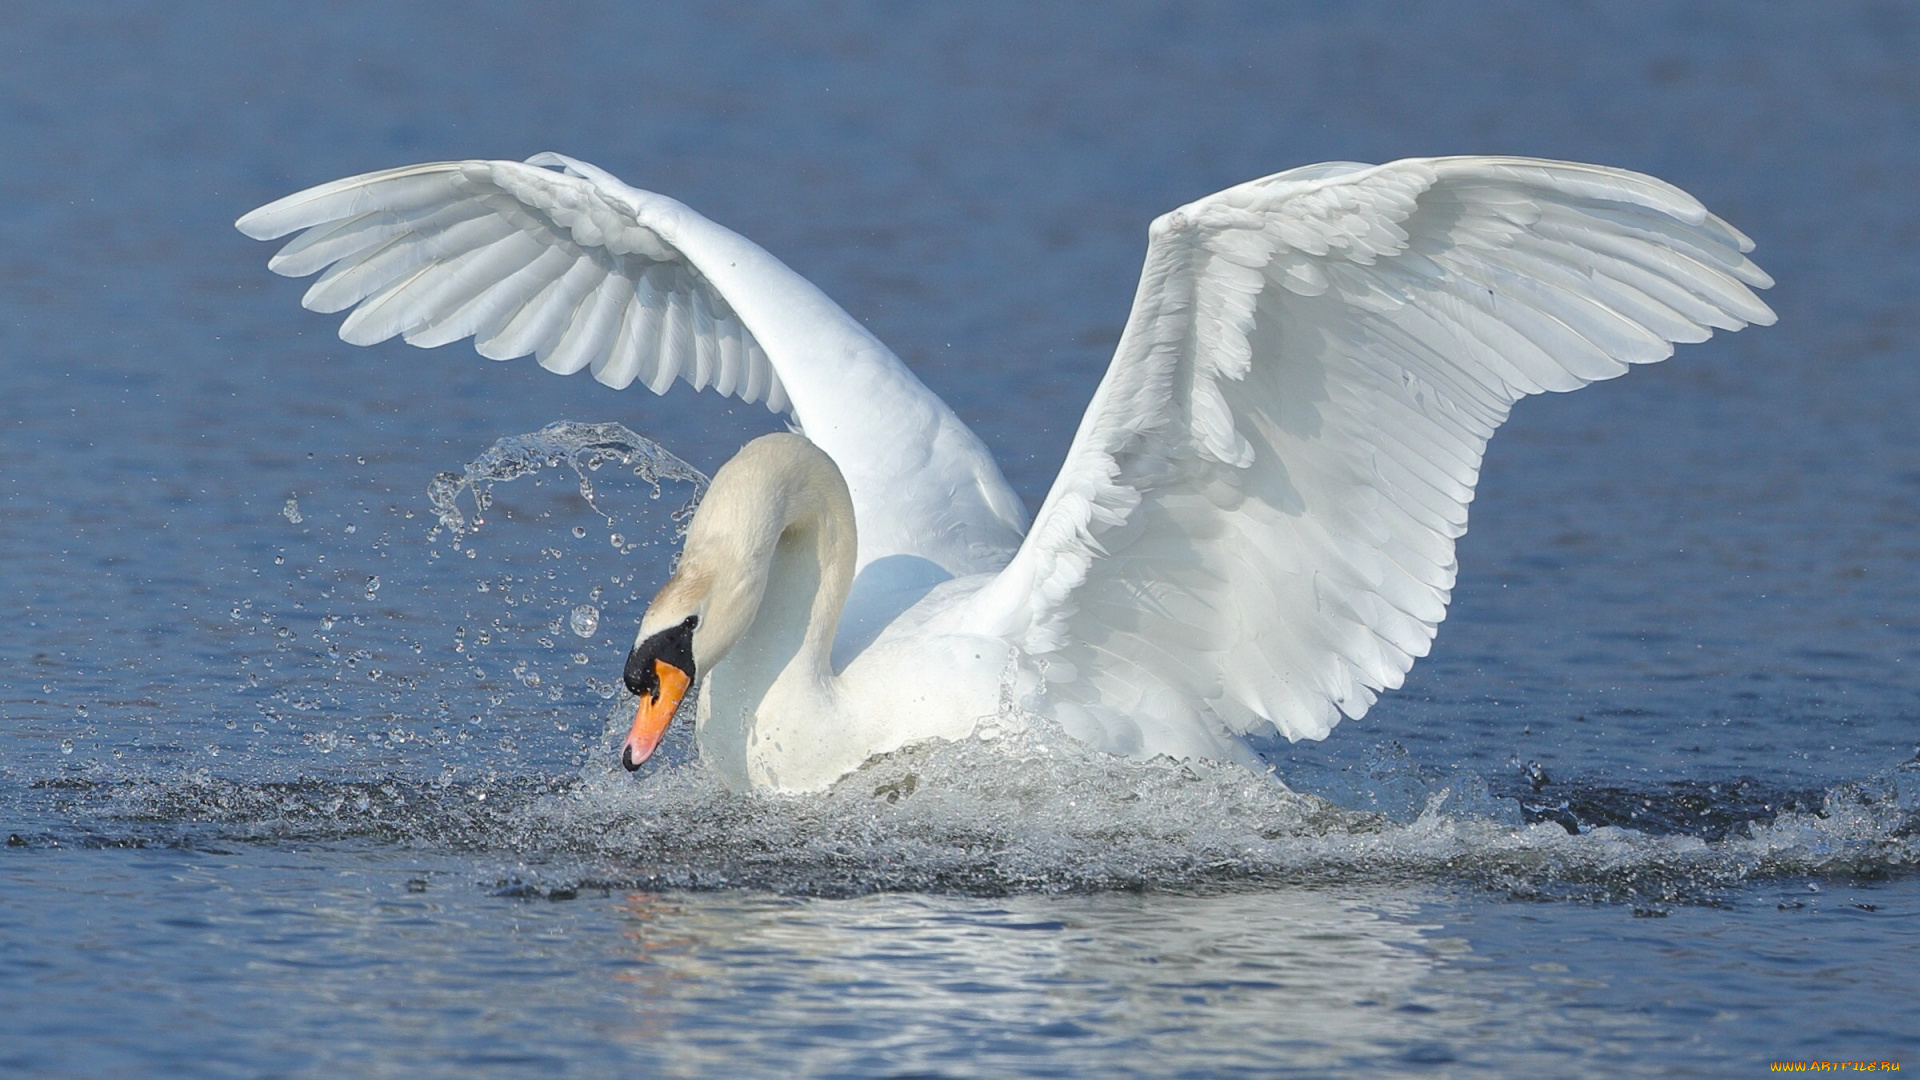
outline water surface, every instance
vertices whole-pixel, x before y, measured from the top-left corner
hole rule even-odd
[[[26,1075],[713,1075],[1752,1075],[1773,1059],[1916,1059],[1920,832],[1917,530],[1920,296],[1920,28],[1906,6],[1625,5],[891,7],[887,6],[93,5],[0,13],[0,612],[0,946],[1,1066]],[[734,798],[713,785],[678,732],[640,779],[613,770],[605,732],[631,627],[669,562],[689,484],[592,469],[594,506],[564,467],[498,485],[477,533],[443,528],[427,489],[496,443],[561,420],[623,423],[708,472],[775,417],[679,391],[663,400],[444,349],[344,346],[230,222],[299,186],[400,163],[550,150],[576,155],[687,203],[768,246],[859,316],[980,431],[1029,505],[1038,505],[1119,332],[1152,216],[1221,187],[1304,162],[1468,151],[1531,154],[1636,167],[1680,184],[1757,240],[1780,325],[1715,339],[1623,380],[1523,404],[1490,448],[1449,622],[1406,686],[1320,744],[1266,746],[1273,774],[1113,761],[1036,730],[881,761],[823,799]]]

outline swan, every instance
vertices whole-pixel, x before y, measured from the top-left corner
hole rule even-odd
[[[719,470],[688,528],[680,564],[644,612],[623,676],[640,701],[620,758],[629,770],[645,762],[694,685],[700,754],[730,788],[818,792],[873,757],[925,739],[964,739],[1014,701],[1113,755],[1256,762],[1248,736],[1319,739],[1400,684],[1444,618],[1485,444],[1522,396],[1576,388],[1670,356],[1674,345],[1776,318],[1754,292],[1773,283],[1747,256],[1753,242],[1673,185],[1623,169],[1516,157],[1450,157],[1309,165],[1234,186],[1156,218],[1130,317],[1055,482],[1031,522],[981,440],[856,319],[768,252],[668,197],[636,189],[584,161],[544,152],[523,162],[475,160],[420,164],[347,178],[284,197],[238,219],[241,232],[264,241],[299,232],[267,265],[286,277],[321,273],[302,302],[317,313],[347,311],[339,336],[361,346],[397,336],[424,348],[472,337],[479,354],[502,361],[532,353],[546,370],[665,393],[676,379],[787,415],[793,432],[756,438]]]

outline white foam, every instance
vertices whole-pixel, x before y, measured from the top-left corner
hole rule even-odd
[[[823,796],[730,794],[688,751],[683,733],[677,762],[633,776],[597,760],[577,778],[231,784],[202,774],[184,781],[111,786],[100,817],[214,831],[224,838],[270,842],[371,839],[422,848],[489,853],[493,876],[537,889],[573,889],[591,883],[643,887],[756,887],[790,892],[844,894],[903,889],[991,892],[1130,888],[1203,889],[1279,883],[1464,882],[1525,896],[1603,899],[1645,904],[1713,900],[1718,892],[1758,878],[1897,874],[1920,868],[1920,760],[1829,790],[1819,810],[1785,812],[1732,830],[1719,840],[1606,826],[1575,834],[1551,821],[1516,826],[1479,780],[1456,777],[1429,793],[1425,809],[1409,822],[1339,806],[1236,766],[1109,758],[1037,725],[992,740],[920,745],[871,762]]]

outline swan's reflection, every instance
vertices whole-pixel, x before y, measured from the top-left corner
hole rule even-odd
[[[1295,889],[1215,896],[1134,895],[1024,896],[994,901],[888,894],[845,901],[631,895],[625,902],[633,964],[625,971],[645,1056],[676,1073],[707,1076],[743,1062],[789,1062],[796,1073],[987,1072],[1102,1062],[1153,1072],[1205,1063],[1204,1071],[1315,1072],[1336,1065],[1443,1062],[1471,1055],[1467,1043],[1487,1035],[1487,1002],[1504,994],[1469,993],[1435,969],[1458,969],[1470,952],[1465,942],[1421,921],[1414,896]]]

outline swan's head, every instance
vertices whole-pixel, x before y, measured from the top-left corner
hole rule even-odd
[[[629,690],[639,698],[635,721],[622,747],[621,762],[628,771],[636,770],[655,750],[699,670],[694,658],[693,641],[700,617],[694,614],[649,635],[643,632],[630,653],[625,666],[624,681]]]
[[[621,752],[621,764],[630,771],[636,770],[653,753],[692,684],[724,655],[726,643],[718,642],[716,632],[735,621],[733,590],[711,588],[712,576],[702,571],[699,561],[683,555],[681,569],[663,586],[646,611],[624,669],[624,683],[639,699],[635,720]]]
[[[735,566],[723,545],[702,542],[710,528],[697,513],[676,573],[660,589],[645,612],[624,669],[624,684],[640,699],[633,724],[621,751],[621,764],[629,771],[637,770],[655,750],[692,685],[724,657],[750,619],[758,593],[751,574],[724,570]]]

